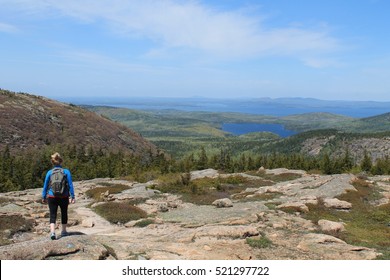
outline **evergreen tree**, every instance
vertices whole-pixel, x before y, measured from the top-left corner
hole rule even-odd
[[[332,174],[333,168],[332,163],[331,161],[328,153],[325,153],[321,161],[321,169],[324,174]]]
[[[364,150],[364,154],[363,159],[360,165],[362,171],[366,171],[367,172],[371,171],[372,165],[372,161],[371,157],[367,151],[368,150]]]
[[[250,155],[248,156],[248,160],[247,169],[248,171],[255,170],[256,168],[255,162],[252,156]]]
[[[208,166],[208,158],[204,147],[202,147],[200,153],[199,152],[199,157],[197,163],[197,169],[202,170],[202,169],[206,169]]]
[[[349,148],[347,148],[345,152],[344,156],[341,163],[341,170],[344,172],[351,170],[353,166],[353,162],[352,157],[351,157]]]

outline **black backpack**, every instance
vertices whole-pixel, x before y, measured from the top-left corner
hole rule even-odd
[[[55,197],[59,197],[68,196],[68,183],[66,174],[64,172],[63,168],[54,168],[50,177],[50,186],[52,190]]]

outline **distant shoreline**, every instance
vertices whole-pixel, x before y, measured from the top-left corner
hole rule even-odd
[[[191,112],[192,111],[197,112],[201,111],[210,112],[226,112],[275,116],[280,117],[298,114],[323,112],[328,113],[347,116],[355,118],[362,118],[375,116],[390,112],[390,102],[356,101],[329,101],[314,99],[290,98],[269,99],[265,98],[259,99],[232,99],[186,98],[125,98],[121,99],[97,98],[85,98],[81,99],[73,98],[68,98],[64,101],[82,105],[105,106],[119,107],[137,110],[159,110],[175,110]]]

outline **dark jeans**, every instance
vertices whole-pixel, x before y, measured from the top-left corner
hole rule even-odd
[[[67,224],[68,220],[68,212],[69,198],[53,198],[49,197],[48,199],[48,203],[50,212],[50,223],[56,223],[57,213],[58,207],[60,207],[61,211],[61,223],[63,224]]]

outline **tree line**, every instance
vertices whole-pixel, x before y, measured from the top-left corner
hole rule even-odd
[[[163,170],[169,160],[161,153],[155,154],[151,153],[138,156],[129,154],[122,151],[113,152],[100,149],[95,149],[91,147],[79,146],[72,145],[64,147],[49,147],[39,150],[31,150],[16,154],[11,153],[7,145],[0,153],[0,192],[14,191],[42,187],[47,171],[52,168],[50,160],[51,154],[58,151],[64,159],[63,167],[68,168],[71,172],[73,181],[85,180],[96,178],[133,176],[136,180],[143,172],[157,168]]]
[[[297,169],[325,174],[356,173],[363,172],[374,175],[390,175],[390,156],[386,156],[373,162],[369,153],[365,150],[363,161],[356,162],[348,149],[341,156],[331,156],[328,152],[318,156],[312,156],[301,153],[269,153],[257,154],[249,153],[247,154],[243,153],[238,156],[232,156],[232,152],[228,149],[221,148],[219,153],[208,155],[205,149],[202,147],[198,153],[192,153],[176,163],[176,170],[180,172],[188,172],[192,170],[196,170],[208,168],[212,168],[230,173],[237,172],[242,172],[256,170],[262,167],[269,169],[280,168]]]
[[[390,175],[390,157],[386,156],[373,162],[368,152],[364,152],[364,158],[360,163],[354,162],[353,158],[347,149],[343,156],[332,157],[328,154],[317,156],[310,156],[300,153],[290,153],[286,154],[280,153],[250,154],[243,153],[238,156],[233,156],[231,150],[222,147],[218,153],[209,154],[203,147],[197,152],[177,160],[167,157],[162,153],[152,154],[137,156],[128,154],[121,151],[113,152],[82,146],[74,146],[62,147],[49,147],[39,150],[32,150],[15,155],[11,153],[9,147],[5,147],[0,153],[0,192],[14,191],[42,187],[46,173],[51,168],[50,155],[58,150],[64,159],[64,167],[70,169],[74,181],[108,177],[127,177],[137,181],[146,181],[154,179],[160,174],[179,172],[187,172],[209,168],[231,173],[258,170],[261,166],[268,169],[279,168],[298,169],[326,174],[336,174],[350,172],[364,172],[375,175]]]

